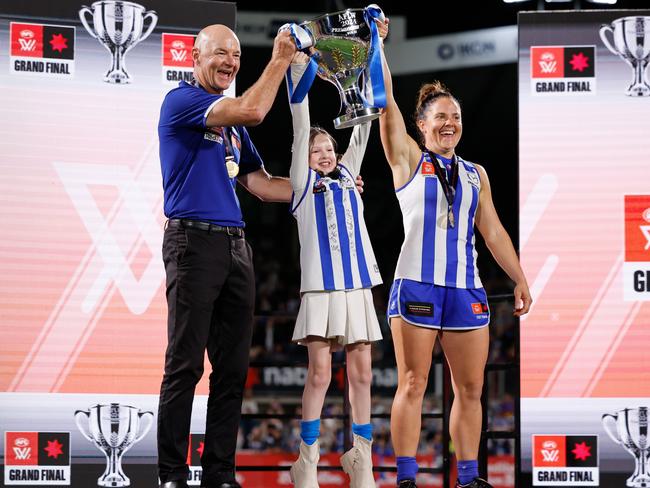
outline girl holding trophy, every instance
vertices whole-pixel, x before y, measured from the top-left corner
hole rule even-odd
[[[391,412],[391,436],[397,459],[399,488],[414,488],[417,470],[416,451],[420,435],[422,404],[436,338],[440,341],[451,371],[454,396],[450,421],[450,431],[458,462],[458,479],[455,487],[488,488],[490,484],[478,477],[478,451],[481,432],[481,395],[489,342],[487,298],[477,271],[474,229],[476,225],[496,261],[514,282],[515,317],[527,313],[532,302],[527,283],[511,240],[500,222],[493,204],[487,174],[481,166],[461,159],[454,153],[462,133],[461,107],[457,99],[439,82],[425,84],[419,91],[415,117],[420,143],[407,134],[404,120],[393,96],[390,72],[384,61],[386,108],[380,119],[381,140],[393,177],[395,190],[402,211],[405,235],[389,300],[389,314],[398,370],[398,386]]]
[[[319,442],[320,416],[331,377],[331,351],[340,347],[345,348],[353,428],[353,447],[341,457],[342,468],[350,476],[352,488],[375,488],[371,453],[372,431],[370,422],[371,398],[371,342],[382,339],[370,288],[382,282],[363,218],[363,203],[354,182],[359,172],[370,130],[370,122],[355,126],[348,149],[342,157],[337,157],[335,140],[323,129],[311,126],[307,96],[301,103],[290,103],[294,134],[290,178],[294,193],[291,210],[297,221],[301,248],[301,303],[292,339],[308,348],[309,366],[302,399],[301,441],[299,458],[291,467],[291,478],[297,488],[317,488],[317,463],[319,459]],[[308,56],[299,52],[294,57],[287,80],[288,87],[296,86],[306,69]]]

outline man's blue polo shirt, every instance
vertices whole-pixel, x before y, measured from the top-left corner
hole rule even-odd
[[[221,128],[208,128],[206,124],[207,116],[214,105],[223,99],[223,95],[210,94],[201,87],[181,81],[178,87],[168,92],[162,104],[158,129],[160,144],[159,148],[164,192],[164,213],[169,218],[183,218],[209,222],[225,226],[244,226],[239,202],[235,192],[236,178],[229,178],[225,164],[226,149]],[[263,167],[263,162],[244,127],[229,128],[235,160],[239,165],[239,176],[255,171]]]

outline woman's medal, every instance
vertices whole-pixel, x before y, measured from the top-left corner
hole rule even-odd
[[[454,154],[451,164],[452,165],[450,178],[447,177],[447,172],[440,166],[434,153],[429,152],[430,157],[434,167],[436,175],[441,185],[447,201],[448,203],[448,209],[447,218],[449,227],[454,228],[455,226],[455,217],[453,211],[453,204],[455,199],[456,187],[458,180],[458,163]]]

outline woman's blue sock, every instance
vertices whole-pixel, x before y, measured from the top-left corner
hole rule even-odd
[[[475,478],[479,476],[478,469],[478,460],[470,460],[468,461],[457,461],[458,480],[461,485],[468,484]]]
[[[353,422],[352,427],[352,432],[357,435],[363,437],[369,441],[372,441],[372,423],[362,424],[357,424]]]
[[[418,469],[418,465],[415,457],[403,456],[399,456],[396,458],[397,468],[397,482],[399,483],[404,480],[410,479],[415,481]]]
[[[312,445],[318,438],[320,434],[320,419],[314,419],[316,420],[301,421],[301,437],[304,443],[308,445]]]

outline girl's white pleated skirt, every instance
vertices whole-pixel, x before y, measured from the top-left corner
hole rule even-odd
[[[305,339],[310,336],[314,336],[332,340],[343,346],[359,342],[370,342],[383,339],[373,302],[372,291],[368,288],[351,290],[307,292],[303,293],[292,340],[301,344],[305,344]]]

